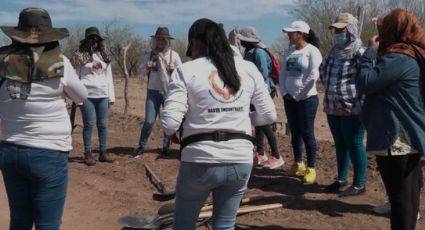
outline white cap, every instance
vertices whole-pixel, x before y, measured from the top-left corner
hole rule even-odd
[[[310,28],[308,24],[306,22],[302,21],[295,21],[291,23],[290,27],[287,27],[283,28],[283,32],[289,33],[290,32],[301,32],[307,34],[309,34]]]

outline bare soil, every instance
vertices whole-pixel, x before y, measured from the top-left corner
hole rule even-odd
[[[173,150],[168,158],[158,157],[162,141],[162,133],[156,123],[147,152],[140,158],[136,159],[129,156],[137,145],[144,116],[144,106],[146,90],[146,82],[139,79],[130,79],[130,105],[128,114],[124,114],[123,79],[115,79],[117,100],[111,109],[109,119],[109,152],[115,154],[116,162],[112,164],[98,162],[94,167],[88,167],[82,163],[83,144],[82,139],[82,125],[79,111],[77,115],[77,127],[73,133],[74,149],[70,154],[69,165],[69,187],[63,219],[62,230],[110,230],[123,228],[116,222],[119,217],[133,213],[156,214],[159,207],[170,201],[165,202],[154,200],[151,195],[157,192],[146,176],[143,163],[149,164],[170,190],[174,188],[179,165],[177,145],[172,146]],[[365,195],[349,198],[340,198],[334,194],[325,194],[322,187],[333,182],[336,172],[335,150],[325,115],[319,107],[316,122],[316,134],[318,141],[317,164],[318,184],[305,186],[299,178],[284,177],[282,170],[271,171],[257,168],[253,171],[246,196],[261,194],[275,196],[274,200],[262,202],[267,203],[279,201],[283,203],[284,208],[247,214],[237,217],[237,223],[245,229],[389,229],[389,220],[387,216],[381,216],[371,212],[372,206],[383,204],[386,200],[385,191],[373,157],[369,157],[367,176],[367,191]],[[285,134],[285,120],[282,101],[279,96],[275,101],[278,111],[280,124],[277,131],[280,151],[286,162],[284,169],[289,168],[293,158],[290,146],[290,137]],[[7,229],[9,224],[9,211],[4,185],[0,182],[0,229]],[[425,223],[421,219],[417,225],[417,229],[425,229]],[[96,129],[93,135],[94,149],[97,148]],[[424,195],[422,191],[421,210],[425,210]]]

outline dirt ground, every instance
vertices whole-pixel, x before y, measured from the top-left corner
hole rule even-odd
[[[144,116],[144,106],[146,87],[146,82],[139,79],[130,79],[130,105],[128,114],[123,114],[124,106],[123,91],[124,80],[115,79],[117,100],[111,109],[109,124],[109,151],[117,156],[114,164],[98,163],[92,167],[88,167],[82,163],[82,125],[79,111],[77,121],[78,126],[74,132],[74,150],[70,153],[68,193],[63,218],[62,230],[115,230],[123,228],[116,222],[119,217],[133,213],[156,214],[159,207],[170,201],[164,202],[153,200],[152,195],[157,191],[148,180],[144,172],[144,163],[149,164],[163,181],[167,188],[174,189],[179,163],[177,156],[177,146],[173,144],[170,158],[162,158],[158,155],[162,141],[162,133],[157,125],[153,132],[148,149],[142,157],[137,159],[131,157],[130,154],[137,145]],[[284,208],[247,214],[238,217],[237,222],[241,229],[274,229],[278,230],[291,229],[389,229],[389,220],[387,216],[380,216],[371,212],[371,208],[386,201],[385,192],[373,157],[369,157],[367,176],[367,191],[365,195],[349,198],[340,198],[334,194],[322,193],[323,186],[333,182],[336,174],[336,164],[334,148],[325,115],[319,107],[316,122],[316,134],[318,141],[317,164],[318,183],[314,185],[304,186],[298,178],[285,177],[282,170],[271,171],[254,168],[246,196],[261,194],[275,196],[274,202],[278,201],[283,203]],[[290,136],[285,135],[285,120],[282,101],[279,96],[276,101],[280,124],[277,132],[280,151],[286,162],[284,169],[289,167],[293,159],[289,141]],[[0,181],[0,229],[8,229],[9,213],[4,185]],[[421,219],[417,225],[417,229],[425,229],[425,222]],[[424,194],[422,191],[421,212],[425,210]],[[97,138],[94,132],[94,149],[97,149]],[[264,201],[261,203],[269,203],[272,201]]]

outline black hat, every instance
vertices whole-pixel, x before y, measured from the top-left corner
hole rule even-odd
[[[90,36],[95,35],[99,37],[100,38],[102,39],[100,40],[104,40],[104,36],[101,35],[98,28],[93,26],[88,28],[85,31],[85,38],[86,38]]]
[[[50,16],[47,11],[41,8],[26,8],[19,13],[19,19],[17,27],[7,26],[2,26],[0,27],[5,34],[13,40],[23,43],[32,44],[41,44],[50,42],[57,41],[66,37],[70,34],[66,28],[53,28],[52,23]]]
[[[175,38],[171,37],[169,31],[167,27],[158,27],[156,31],[155,35],[151,35],[151,37],[159,37],[169,39],[173,39]]]

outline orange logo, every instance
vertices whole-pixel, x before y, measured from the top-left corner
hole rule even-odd
[[[217,70],[212,70],[208,78],[209,81],[214,91],[226,100],[230,99],[233,94],[234,93],[232,89],[229,90],[229,89],[222,88],[216,83],[215,78],[218,77],[218,73]]]

